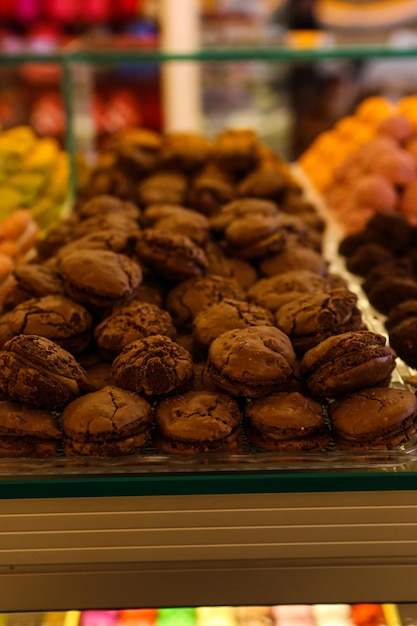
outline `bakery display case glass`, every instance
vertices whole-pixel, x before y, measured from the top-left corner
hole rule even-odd
[[[240,605],[246,600],[251,604],[299,604],[374,602],[411,603],[416,600],[417,551],[416,546],[416,438],[412,437],[392,448],[343,450],[331,444],[323,451],[254,451],[245,439],[242,451],[181,456],[159,453],[151,445],[135,456],[98,457],[58,455],[49,459],[7,458],[0,459],[0,611],[7,612],[150,606]],[[307,34],[263,47],[207,48],[180,52],[99,47],[94,50],[77,43],[46,57],[37,53],[2,54],[3,67],[15,67],[28,62],[59,64],[62,74],[62,91],[66,114],[66,144],[74,193],[79,174],[77,148],[93,160],[97,136],[86,104],[96,77],[105,82],[115,67],[134,69],[138,64],[154,86],[161,67],[190,66],[196,81],[205,75],[215,84],[218,76],[212,68],[223,68],[232,76],[234,66],[247,63],[262,67],[261,81],[275,73],[281,91],[293,69],[315,65],[319,67],[384,59],[393,64],[416,57],[417,47],[391,44],[353,45]],[[335,249],[336,235],[330,228],[327,242],[333,270],[348,279],[374,333],[384,332],[381,322]],[[282,116],[270,135],[268,128],[262,138],[273,147],[284,146],[288,153],[297,151],[282,134]],[[298,173],[308,199],[323,212],[322,202],[308,180]],[[393,371],[393,387],[401,389],[411,370],[402,364]],[[219,132],[220,116],[212,120],[204,116],[203,132],[213,136]],[[274,100],[282,105],[286,124],[293,113],[286,100]],[[220,95],[205,99],[208,112]],[[195,97],[192,84],[186,95]],[[154,129],[162,122],[158,115]]]

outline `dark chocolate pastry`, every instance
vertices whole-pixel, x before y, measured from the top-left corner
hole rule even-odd
[[[349,271],[360,276],[365,276],[374,267],[382,263],[389,263],[395,259],[393,252],[379,244],[375,242],[368,242],[358,247],[354,253],[347,258],[346,262],[346,266]]]
[[[17,335],[5,343],[0,353],[0,394],[5,399],[26,404],[30,406],[53,410],[58,410],[62,408],[86,389],[87,380],[85,371],[71,354],[47,338],[35,335]]]
[[[240,300],[245,300],[245,293],[243,289],[235,279],[227,278],[221,276],[209,275],[211,276],[191,279],[182,282],[175,286],[168,294],[166,300],[166,307],[170,314],[177,329],[184,331],[191,331],[193,320],[200,310],[209,305],[214,303],[219,302],[225,298],[230,298]]]
[[[391,346],[395,351],[398,357],[404,361],[409,366],[413,368],[417,368],[417,316],[412,316],[401,321],[392,326],[389,331],[389,342]]]
[[[276,254],[283,250],[287,240],[287,230],[279,216],[266,216],[253,213],[242,217],[238,217],[229,225],[224,229],[224,243],[230,254],[238,258],[247,260],[260,259],[268,255]]]
[[[255,132],[251,130],[241,129],[226,129],[217,136],[213,144],[212,157],[219,167],[223,168],[227,171],[242,174],[254,168],[258,163],[260,159],[260,152],[258,139]]]
[[[62,434],[55,416],[48,410],[33,408],[21,403],[2,400],[0,404],[0,457],[24,457],[45,458],[55,455],[62,446]]]
[[[219,235],[224,234],[225,230],[235,222],[235,220],[255,215],[267,218],[277,217],[279,213],[278,206],[275,202],[269,200],[265,200],[254,198],[240,198],[222,206],[221,210],[210,218],[210,222],[212,230]]]
[[[379,279],[367,291],[368,298],[371,304],[380,312],[387,315],[393,307],[407,300],[413,299],[417,299],[417,280],[412,278],[397,276],[388,276]]]
[[[192,180],[188,193],[187,202],[194,209],[205,215],[210,216],[214,215],[220,211],[221,207],[234,199],[236,195],[236,191],[231,177],[227,175],[224,171],[210,163]]]
[[[405,389],[375,387],[377,388],[367,388],[339,399],[331,403],[328,408],[334,440],[337,446],[342,449],[368,449],[390,450],[408,441],[415,435],[417,428],[417,399],[414,393]]]
[[[131,202],[123,200],[118,197],[104,194],[93,197],[85,202],[81,202],[76,208],[76,213],[81,220],[84,220],[93,217],[114,214],[126,216],[136,222],[139,221],[141,213],[138,206]]]
[[[192,454],[204,452],[237,452],[242,450],[241,416],[239,407],[236,401],[224,393],[212,391],[191,391],[158,401],[155,410],[156,429],[153,436],[153,440],[157,448],[169,454]]]
[[[396,355],[393,349],[386,345],[386,338],[382,335],[369,331],[354,331],[329,337],[305,353],[301,361],[300,373],[306,380],[311,396],[322,398],[334,398],[372,386],[388,386],[395,366]]]
[[[296,358],[289,338],[277,328],[270,326],[251,326],[246,328],[227,331],[218,336],[210,345],[208,357],[208,373],[219,387],[231,395],[237,397],[245,396],[249,398],[258,398],[273,392],[287,389],[293,378]]]
[[[32,298],[16,306],[8,315],[8,324],[14,335],[20,334],[39,335],[48,338],[75,355],[87,349],[92,339],[92,329],[93,321],[91,315],[84,306],[64,296],[58,295],[50,295],[39,298]]]
[[[247,294],[248,300],[257,304],[273,312],[278,311],[280,307],[304,294],[323,294],[329,291],[330,287],[326,278],[319,275],[308,270],[301,269],[287,272],[258,280],[253,286],[248,289]]]
[[[193,321],[193,336],[196,344],[199,348],[208,349],[212,341],[218,336],[226,331],[249,326],[274,326],[274,318],[271,312],[255,304],[233,299],[225,298],[219,302],[208,306],[201,310],[196,316]]]
[[[104,353],[115,356],[121,352],[125,346],[133,341],[157,334],[173,337],[176,335],[176,330],[172,322],[171,316],[168,312],[153,304],[139,301],[135,301],[127,305],[115,309],[98,324],[94,330],[94,335],[98,346]]]
[[[280,253],[266,257],[260,262],[259,267],[261,274],[267,277],[292,271],[299,270],[307,270],[321,276],[326,276],[328,272],[328,264],[323,255],[311,248],[297,244],[286,246]]]
[[[38,263],[20,263],[13,269],[13,275],[15,283],[12,288],[6,295],[2,305],[4,311],[11,310],[17,305],[26,300],[31,298],[54,294],[64,295],[65,291],[64,284],[56,269],[50,265]]]
[[[66,290],[70,297],[78,302],[100,308],[107,308],[119,305],[132,300],[142,280],[142,270],[138,263],[133,259],[125,255],[108,250],[91,250],[85,249],[65,255],[58,260],[58,270],[64,282]]]
[[[283,451],[287,452],[325,449],[330,441],[330,431],[325,422],[323,409],[322,405],[298,392],[282,392],[272,394],[247,403],[244,414],[245,420],[245,427],[249,440],[255,448],[273,451]]]
[[[143,220],[146,227],[154,227],[158,229],[187,236],[198,245],[203,246],[208,239],[210,230],[208,218],[200,213],[191,209],[177,205],[159,204],[148,206],[144,212]]]
[[[344,288],[331,289],[328,293],[319,292],[301,295],[280,307],[275,314],[276,325],[290,337],[294,348],[297,354],[301,355],[330,336],[365,328],[362,318],[362,314],[357,305],[358,298],[356,294]]]
[[[170,338],[162,335],[154,335],[129,343],[115,359],[112,365],[112,375],[117,384],[121,387],[149,397],[154,396],[160,396],[187,391],[191,388],[194,373],[193,368],[193,361],[189,352]]]
[[[178,170],[186,172],[192,172],[201,168],[205,163],[209,157],[211,146],[210,142],[200,134],[188,132],[166,132],[163,137],[159,156],[161,168]]]
[[[64,433],[65,451],[66,455],[114,456],[134,454],[147,443],[149,438],[153,419],[152,409],[149,403],[143,398],[132,392],[110,385],[84,395],[74,400],[65,407],[62,413],[61,422]]]
[[[140,205],[144,207],[153,204],[165,203],[170,204],[178,204],[182,205],[185,203],[187,194],[187,177],[183,174],[179,172],[169,172],[159,171],[141,180],[138,185],[138,197]]]
[[[188,237],[184,235],[161,230],[157,228],[147,228],[142,231],[138,232],[135,249],[137,257],[151,270],[157,274],[174,281],[181,281],[193,277],[202,275],[208,264],[204,250]]]
[[[392,330],[396,326],[400,323],[408,319],[413,318],[417,318],[417,299],[409,299],[411,300],[406,300],[391,308],[388,316],[385,320],[385,326],[388,331]]]

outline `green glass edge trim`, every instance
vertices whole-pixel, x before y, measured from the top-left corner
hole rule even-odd
[[[30,52],[24,52],[9,54],[0,51],[0,67],[28,62],[47,63],[83,62],[98,64],[108,64],[146,62],[193,61],[199,62],[208,61],[220,62],[241,61],[288,62],[306,61],[310,62],[331,59],[411,58],[417,56],[417,47],[399,48],[381,45],[351,45],[347,46],[330,46],[319,48],[302,48],[294,49],[282,46],[239,48],[240,47],[203,49],[187,52],[166,52],[159,50],[127,49],[75,50],[57,52],[50,54]]]
[[[199,475],[161,476],[85,477],[25,480],[9,479],[0,482],[0,499],[43,498],[138,496],[233,494],[325,492],[362,491],[417,490],[417,472],[391,472],[363,473],[356,473],[276,474],[277,473]]]

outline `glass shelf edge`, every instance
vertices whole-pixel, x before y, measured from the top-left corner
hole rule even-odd
[[[354,473],[277,474],[277,473],[198,475],[143,476],[93,477],[46,478],[29,480],[8,479],[0,482],[0,499],[64,498],[81,497],[159,496],[188,495],[241,494],[367,491],[380,491],[395,490],[400,491],[417,490],[417,473],[411,472],[392,473],[388,472]]]
[[[171,52],[159,50],[126,49],[114,50],[67,50],[50,54],[44,53],[28,52],[10,53],[0,52],[0,65],[4,66],[30,62],[43,63],[83,63],[108,64],[146,62],[153,62],[160,63],[174,61],[212,62],[254,61],[265,62],[307,62],[336,59],[345,59],[412,58],[417,57],[417,47],[393,47],[388,45],[368,46],[360,45],[350,46],[333,46],[318,48],[299,48],[295,49],[281,46],[251,47],[209,48],[186,52]]]

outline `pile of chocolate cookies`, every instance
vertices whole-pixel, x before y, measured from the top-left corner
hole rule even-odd
[[[380,212],[375,215],[360,232],[345,237],[340,244],[340,253],[346,257],[346,265],[349,270],[362,278],[362,287],[370,302],[381,315],[386,328],[390,344],[402,360],[412,368],[417,368],[417,227],[409,223],[403,216],[393,213]]]
[[[368,330],[354,293],[340,276],[332,274],[322,251],[325,224],[284,161],[262,144],[251,130],[226,130],[212,141],[196,135],[180,133],[161,135],[137,128],[112,137],[79,192],[72,213],[38,241],[34,260],[15,269],[13,286],[4,299],[0,327],[0,455],[46,457],[54,454],[100,456],[134,455],[150,449],[168,454],[225,453],[266,450],[289,452],[325,450],[333,440],[340,448],[389,449],[411,438],[416,431],[417,399],[412,392],[388,387],[397,357],[383,336]]]

